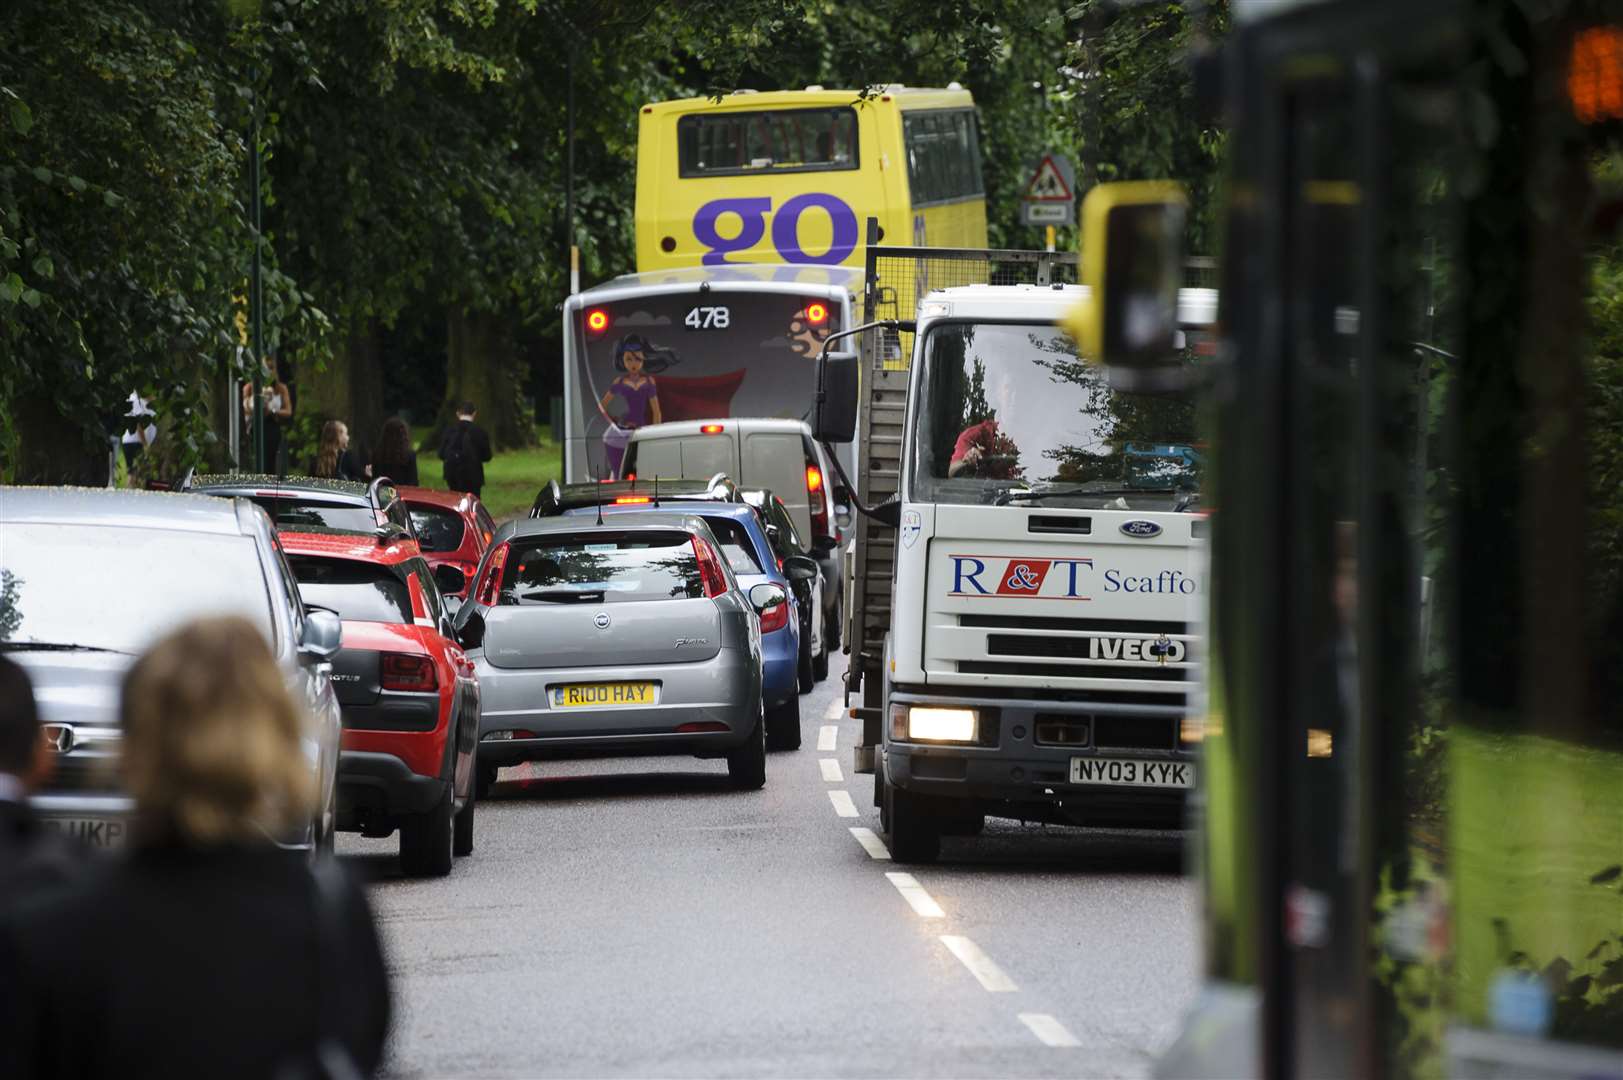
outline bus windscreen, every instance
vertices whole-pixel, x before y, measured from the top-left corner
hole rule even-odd
[[[703,293],[660,294],[589,306],[577,314],[576,416],[582,421],[569,435],[585,453],[592,476],[615,476],[633,430],[650,423],[738,416],[809,419],[814,406],[817,355],[826,336],[838,329],[838,309],[829,300],[786,293],[711,289]]]

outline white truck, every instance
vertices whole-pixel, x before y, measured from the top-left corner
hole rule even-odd
[[[896,322],[867,334],[861,353],[831,360],[821,393],[831,416],[853,409],[858,443],[857,503],[870,510],[857,529],[847,609],[848,693],[861,691],[864,737],[853,765],[875,771],[875,795],[897,861],[934,860],[943,834],[976,834],[988,815],[1084,825],[1179,828],[1194,780],[1196,727],[1186,721],[1198,695],[1201,629],[1206,601],[1205,521],[1200,504],[1201,449],[1193,404],[1186,396],[1117,391],[1058,325],[1078,304],[1085,289],[1048,280],[1074,275],[1075,256],[912,249],[912,265],[890,273],[920,297],[915,324]],[[936,272],[956,256],[980,259],[984,277],[1024,276],[1027,284],[978,284],[926,290],[931,279],[969,276]],[[888,287],[870,260],[868,317],[884,316]],[[1018,275],[1006,272],[1016,254],[1029,256]]]

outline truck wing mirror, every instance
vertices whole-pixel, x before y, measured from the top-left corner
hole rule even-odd
[[[855,436],[860,375],[858,354],[853,353],[826,353],[819,356],[818,385],[819,389],[813,434],[818,441],[826,443],[850,443]]]
[[[1187,373],[1175,345],[1187,199],[1180,185],[1167,181],[1101,183],[1088,192],[1082,207],[1081,277],[1088,292],[1065,324],[1086,359],[1106,366],[1112,385],[1122,389],[1173,389]]]

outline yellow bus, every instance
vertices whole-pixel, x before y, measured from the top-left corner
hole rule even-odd
[[[719,99],[696,98],[645,105],[640,114],[635,217],[638,272],[765,263],[862,267],[867,218],[878,219],[881,240],[896,244],[966,247],[986,246],[984,186],[973,97],[955,83],[943,90],[888,86],[865,101],[850,90],[738,91]]]

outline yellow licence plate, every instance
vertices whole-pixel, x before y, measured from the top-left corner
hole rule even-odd
[[[658,695],[657,684],[650,682],[636,683],[611,683],[567,685],[552,688],[552,705],[556,708],[657,705]]]

